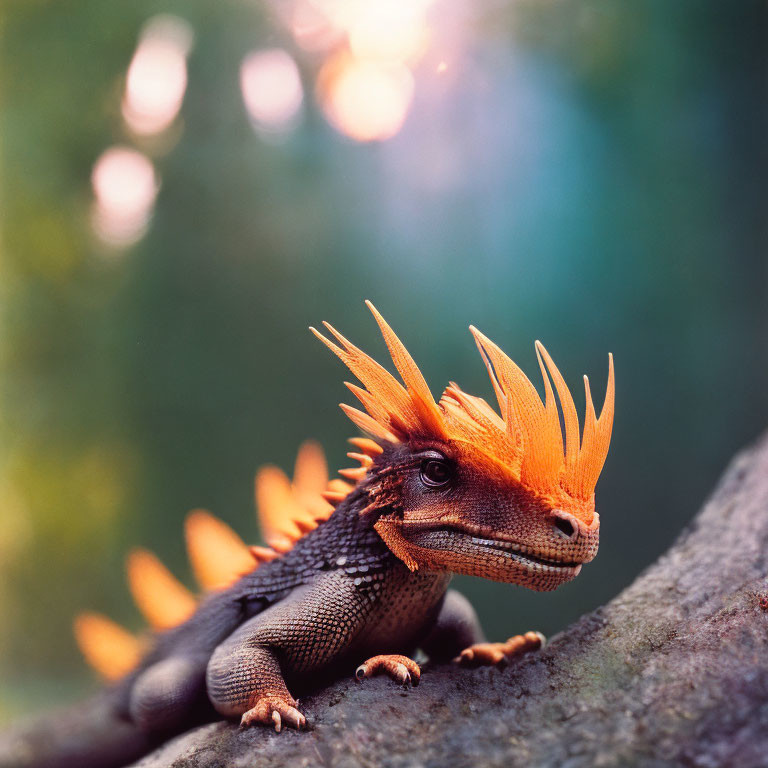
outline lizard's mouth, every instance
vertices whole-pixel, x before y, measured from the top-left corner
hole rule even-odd
[[[490,537],[483,532],[454,525],[426,525],[417,523],[403,525],[409,540],[418,545],[433,550],[448,550],[468,556],[483,557],[501,568],[510,567],[523,570],[533,574],[555,577],[559,580],[566,581],[575,578],[581,570],[582,562],[559,560],[532,552],[530,548],[513,541],[497,537]]]
[[[559,561],[533,554],[517,546],[511,542],[502,540],[482,538],[472,536],[473,543],[481,547],[503,551],[516,561],[534,570],[561,571],[572,571],[574,577],[581,571],[582,563]]]

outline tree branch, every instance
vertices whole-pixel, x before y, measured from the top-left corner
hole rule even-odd
[[[301,702],[313,730],[307,733],[284,732],[279,735],[263,729],[239,730],[234,724],[219,722],[189,731],[140,761],[141,768],[319,765],[368,768],[369,766],[596,766],[596,765],[764,766],[768,760],[768,438],[736,457],[711,499],[666,555],[607,605],[584,617],[558,636],[540,653],[521,658],[504,670],[480,669],[472,672],[447,666],[426,670],[420,688],[407,692],[377,678],[360,685],[345,679]],[[21,764],[2,761],[7,754],[19,758],[19,743],[30,748],[30,729],[14,735],[16,752],[9,752],[9,739],[0,742],[0,766]]]

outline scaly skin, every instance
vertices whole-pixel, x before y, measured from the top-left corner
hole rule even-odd
[[[420,676],[414,663],[388,664],[381,656],[409,656],[421,646],[435,659],[449,659],[484,640],[473,610],[459,594],[448,590],[450,570],[435,567],[410,570],[385,543],[375,526],[380,519],[437,498],[432,490],[419,488],[420,446],[386,446],[362,484],[339,505],[329,519],[303,538],[287,554],[261,566],[227,590],[210,596],[187,623],[158,637],[156,647],[121,688],[130,717],[145,729],[175,729],[188,720],[206,694],[220,715],[240,718],[243,725],[260,724],[300,727],[306,724],[291,691],[305,689],[315,681],[353,670],[375,657],[359,678],[384,672],[401,682],[406,678],[398,664],[405,666],[411,684]],[[505,515],[512,523],[488,538],[453,532],[444,525],[434,530],[420,521],[412,535],[414,546],[422,549],[432,536],[434,551],[454,564],[457,554],[464,558],[465,570],[549,589],[574,577],[579,569],[569,563],[590,560],[597,548],[597,532],[582,525],[568,538],[550,521],[534,526],[535,512],[517,508],[515,516],[502,508],[520,502],[505,491],[504,480],[484,477],[481,485],[470,469],[467,474],[462,503],[454,499],[454,508],[479,509],[492,498],[497,511],[489,518],[495,521]],[[526,529],[534,535],[520,539],[517,548],[545,552],[552,564],[541,564],[507,548]],[[498,663],[502,656],[478,651],[463,663]],[[483,514],[473,514],[478,531],[486,528]],[[535,641],[511,649],[516,652],[539,647]],[[373,502],[384,501],[373,513],[360,513]]]

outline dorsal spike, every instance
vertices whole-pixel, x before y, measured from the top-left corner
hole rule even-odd
[[[384,412],[388,431],[396,433],[407,428],[411,411],[411,400],[406,390],[388,371],[346,339],[328,323],[324,323],[325,328],[340,341],[343,347],[336,345],[313,328],[310,329],[330,350],[339,357],[362,383],[378,404],[387,404]],[[377,419],[377,413],[371,413],[372,418]],[[376,412],[380,411],[379,405]]]
[[[336,491],[328,490],[322,493],[324,499],[334,506],[336,506],[340,503],[347,497],[348,493],[341,491]]]
[[[247,546],[231,527],[205,510],[193,510],[188,515],[185,522],[185,532],[188,554],[195,578],[204,590],[218,590],[229,586],[254,568],[253,558]]]
[[[179,625],[192,615],[196,606],[196,600],[193,594],[177,580],[156,556],[148,550],[137,548],[129,553],[126,564],[129,588],[138,608],[153,628],[163,630]]]
[[[553,494],[556,490],[563,462],[562,439],[559,423],[554,424],[532,383],[519,367],[494,343],[473,326],[472,332],[488,368],[492,379],[498,382],[507,410],[505,418],[508,433],[514,441],[519,433],[522,437],[523,452],[521,466],[521,481],[527,486],[537,489],[543,494]]]
[[[613,355],[609,353],[609,370],[605,398],[597,426],[596,450],[591,462],[593,475],[596,481],[601,471],[607,456],[611,439],[614,416],[615,394],[615,383]]]
[[[353,452],[348,452],[347,457],[359,462],[363,468],[367,469],[373,464],[373,460],[369,455],[361,453]]]
[[[324,453],[319,443],[312,440],[307,440],[301,444],[296,459],[292,484],[293,491],[305,502],[320,495],[326,486],[329,478],[327,464]]]
[[[384,441],[393,443],[398,442],[397,437],[388,429],[384,427],[369,415],[357,409],[342,403],[340,407],[350,420],[363,431]]]
[[[382,446],[373,440],[363,437],[353,437],[347,441],[372,458],[374,458],[384,452]]]
[[[580,443],[580,432],[577,411],[570,391],[561,373],[544,346],[537,340],[535,344],[537,353],[543,359],[554,382],[562,411],[565,434],[565,460],[566,468],[571,467],[575,462],[578,455]],[[551,386],[542,365],[542,375],[548,387],[547,395],[549,400],[551,393]]]
[[[258,470],[255,480],[255,501],[263,537],[269,546],[280,552],[288,551],[302,535],[295,521],[304,517],[310,517],[301,509],[292,494],[290,482],[285,474],[275,466],[267,465]]]
[[[279,553],[271,548],[254,545],[250,545],[249,548],[250,553],[258,565],[262,563],[269,562],[280,556]]]
[[[354,468],[343,469],[339,470],[339,474],[343,477],[354,482],[358,482],[364,478],[366,474],[367,470],[363,467],[358,467]]]
[[[411,398],[413,404],[418,413],[419,420],[423,422],[428,429],[436,434],[444,434],[442,415],[419,368],[400,340],[388,324],[370,301],[366,300],[366,305],[373,315],[379,327],[395,366],[399,373]]]
[[[327,490],[333,492],[340,493],[347,495],[353,490],[355,486],[338,478],[334,478],[329,481]]]
[[[301,532],[302,537],[303,536],[315,529],[318,525],[318,520],[297,520],[297,525]]]
[[[306,440],[300,447],[297,456],[291,488],[292,493],[299,506],[305,510],[312,521],[324,521],[333,510],[323,499],[321,494],[328,484],[328,470],[325,455],[321,446],[316,441]],[[302,516],[299,521],[299,527],[307,520]]]
[[[83,612],[75,618],[73,626],[76,641],[88,664],[106,681],[118,681],[138,666],[143,650],[143,642],[126,629],[105,616],[91,612]]]

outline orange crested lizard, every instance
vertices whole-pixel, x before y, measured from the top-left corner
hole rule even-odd
[[[204,511],[192,512],[186,524],[187,543],[194,573],[207,592],[198,602],[151,553],[136,550],[128,559],[129,582],[136,601],[156,631],[144,642],[98,614],[84,614],[75,621],[76,634],[87,659],[113,684],[111,700],[116,712],[143,730],[163,735],[182,729],[206,710],[248,724],[301,728],[307,723],[293,694],[348,670],[360,680],[383,673],[400,683],[418,685],[421,670],[411,657],[418,648],[437,661],[453,659],[465,665],[495,664],[517,653],[540,647],[544,637],[532,631],[500,643],[485,643],[474,610],[465,598],[447,587],[454,572],[550,591],[576,577],[598,550],[599,525],[593,493],[608,451],[614,411],[614,376],[611,356],[604,406],[598,419],[585,376],[586,408],[582,429],[567,383],[543,346],[535,343],[544,385],[544,402],[522,370],[479,330],[470,328],[491,379],[500,412],[451,383],[437,402],[406,348],[369,302],[402,382],[326,323],[331,339],[311,329],[364,385],[346,384],[365,409],[340,406],[366,437],[354,438],[351,457],[361,464],[328,484],[323,454],[313,443],[302,446],[293,482],[272,466],[257,474],[256,495],[267,546],[248,548],[230,528]]]

